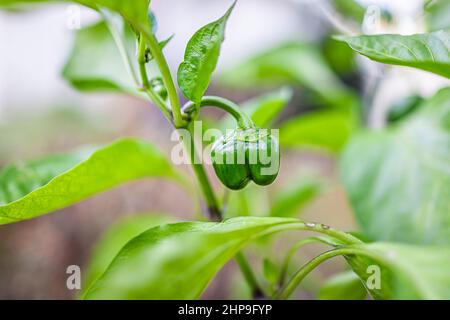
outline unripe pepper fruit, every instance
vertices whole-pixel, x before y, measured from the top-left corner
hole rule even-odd
[[[264,186],[270,184],[276,179],[279,170],[280,156],[279,147],[277,139],[270,134],[269,130],[265,129],[249,128],[251,129],[238,129],[230,131],[215,142],[212,148],[211,155],[213,166],[217,176],[224,185],[233,190],[238,190],[243,188],[247,185],[249,181],[253,181],[258,185]]]

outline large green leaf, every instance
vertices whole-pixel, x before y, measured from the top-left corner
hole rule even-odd
[[[352,139],[344,153],[340,163],[341,177],[355,212],[356,218],[366,235],[373,240],[396,241],[425,244],[450,244],[450,87],[439,92],[415,113],[398,125],[381,131],[361,132]]]
[[[166,215],[144,214],[146,215],[138,215],[124,218],[108,229],[102,236],[100,240],[96,245],[92,254],[85,276],[83,287],[84,290],[89,287],[91,283],[102,275],[114,258],[126,243],[146,230],[169,222],[173,219]]]
[[[398,35],[370,35],[350,37],[338,37],[337,39],[344,41],[354,50],[361,54],[366,56],[371,59],[382,63],[396,65],[412,67],[428,71],[450,78],[450,29],[424,34],[419,34],[406,36]]]
[[[311,90],[316,93],[321,97],[332,101],[342,96],[346,89],[330,69],[319,51],[313,45],[304,43],[289,43],[269,50],[247,60],[237,65],[225,72],[222,76],[222,80],[224,84],[241,89],[244,88],[259,88],[262,86],[277,86],[286,84],[303,86]]]
[[[123,139],[97,150],[84,150],[65,155],[55,156],[46,159],[13,165],[5,168],[0,174],[0,225],[28,219],[66,207],[95,194],[131,180],[148,177],[166,177],[176,179],[181,179],[181,175],[173,169],[165,156],[152,145],[142,140],[130,139]]]
[[[120,91],[128,93],[137,94],[136,85],[130,73],[126,69],[122,59],[121,55],[106,23],[103,21],[77,31],[74,45],[70,57],[65,66],[63,72],[64,78],[70,82],[73,86],[79,90],[105,90]],[[135,47],[135,36],[128,26],[124,24],[121,38],[126,45],[125,50]]]
[[[358,255],[351,255],[347,256],[347,260],[350,264],[355,272],[359,275],[366,287],[375,299],[417,299],[421,300],[426,299],[450,299],[450,272],[448,272],[450,264],[450,246],[418,246],[394,243],[373,243],[353,247]],[[376,282],[371,281],[380,275],[380,287],[373,286]]]
[[[165,225],[148,230],[132,240],[121,250],[101,278],[88,289],[85,295],[85,299],[198,299],[207,285],[221,268],[241,249],[253,239],[278,231],[297,229],[319,230],[320,225],[311,228],[297,219],[279,218],[237,217],[219,223],[211,222],[187,222]],[[324,233],[329,230],[321,228]]]
[[[235,5],[234,3],[227,12],[219,19],[203,27],[196,32],[189,41],[187,45],[184,57],[184,61],[180,64],[177,75],[179,87],[187,98],[195,103],[199,103],[209,85],[212,74],[216,66],[219,57],[221,45],[224,40],[226,23]]]

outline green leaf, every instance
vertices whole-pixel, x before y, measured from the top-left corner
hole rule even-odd
[[[336,39],[344,41],[354,50],[361,54],[366,56],[371,59],[382,63],[396,65],[412,67],[435,73],[445,77],[450,78],[450,30],[442,30],[431,33],[405,36],[399,35],[370,35],[350,37],[341,36]]]
[[[0,224],[6,224],[36,217],[68,206],[101,192],[131,180],[149,177],[165,177],[181,181],[181,175],[173,169],[163,154],[152,145],[142,140],[132,139],[122,139],[95,151],[91,150],[84,150],[65,155],[55,156],[45,159],[12,165],[0,172]]]
[[[450,274],[447,269],[450,264],[450,246],[418,246],[394,243],[373,243],[355,246],[355,249],[359,251],[358,255],[353,255],[347,256],[347,260],[369,290],[370,294],[376,299],[419,300],[432,300],[450,299]],[[377,284],[375,280],[378,274],[381,276],[380,288],[376,288]]]
[[[294,183],[292,183],[284,187],[275,194],[272,206],[271,213],[272,216],[291,217],[295,215],[310,202],[323,192],[324,188],[324,182],[317,178],[303,176],[299,176]]]
[[[343,92],[348,91],[345,87],[330,69],[319,51],[313,45],[304,43],[288,43],[259,54],[243,62],[238,64],[224,73],[221,78],[224,84],[235,88],[242,89],[268,87],[272,87],[282,85],[294,85],[306,87],[325,99],[332,101],[342,96]]]
[[[429,29],[433,31],[437,30],[450,28],[450,2],[447,0],[432,0],[434,1],[429,1],[425,7],[426,16],[426,21]]]
[[[93,251],[86,273],[86,277],[84,281],[83,288],[88,288],[93,281],[99,278],[104,273],[108,266],[126,243],[146,230],[169,222],[173,219],[165,215],[150,215],[146,214],[123,218],[107,230],[96,245]]]
[[[247,113],[258,127],[263,128],[267,128],[271,126],[277,117],[288,104],[291,98],[293,93],[291,89],[286,87],[260,96],[243,103],[242,106],[243,110]],[[232,116],[228,115],[220,122],[219,127],[224,131],[236,127],[236,121]]]
[[[104,90],[118,91],[137,95],[138,94],[135,82],[123,63],[121,55],[106,23],[103,21],[77,31],[73,48],[70,57],[65,66],[62,73],[64,78],[68,81],[76,88],[83,91]],[[128,50],[127,54],[130,54],[131,50],[135,45],[135,36],[127,24],[123,24],[121,38],[126,45],[125,50]]]
[[[399,124],[381,131],[361,132],[350,141],[340,162],[340,174],[359,224],[366,235],[373,240],[396,241],[423,244],[450,244],[450,220],[449,209],[450,185],[450,87],[440,91],[415,113]]]
[[[263,263],[263,273],[264,277],[268,282],[271,286],[277,285],[276,284],[279,279],[280,275],[280,268],[272,261],[268,258],[264,258]]]
[[[97,10],[102,7],[106,8],[112,11],[119,13],[131,23],[132,23],[139,28],[147,28],[149,24],[147,12],[150,0],[135,0],[131,1],[115,0],[40,0],[2,0],[0,7],[8,7],[17,5],[47,3],[55,3],[60,2],[65,3],[70,2],[74,2],[91,8]]]
[[[207,285],[215,275],[241,248],[252,240],[272,230],[288,228],[296,219],[266,218],[248,217],[230,219],[220,223],[208,222],[187,222],[165,225],[148,230],[132,240],[123,248],[101,278],[89,288],[84,298],[89,299],[198,299]]]
[[[355,121],[353,116],[348,112],[344,112],[339,110],[331,109],[302,115],[286,122],[280,127],[280,145],[289,148],[307,148],[324,150],[334,153],[339,152],[346,143],[349,137],[355,129]]]
[[[354,0],[332,0],[332,3],[334,7],[346,17],[350,18],[358,24],[361,25],[363,22],[365,16],[366,8],[356,1]]]
[[[323,286],[320,289],[318,296],[319,300],[363,300],[367,297],[367,292],[359,277],[352,271],[347,271],[332,276],[331,278],[327,280]]]
[[[221,45],[224,39],[226,23],[235,5],[234,2],[227,12],[219,19],[203,27],[196,32],[189,41],[187,45],[184,57],[184,61],[180,64],[177,76],[179,86],[186,98],[198,104],[208,88],[212,74],[216,66],[220,52]]]

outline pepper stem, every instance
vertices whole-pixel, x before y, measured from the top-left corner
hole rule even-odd
[[[239,128],[244,129],[249,129],[256,128],[256,126],[252,120],[238,105],[231,101],[221,97],[213,96],[206,96],[201,99],[200,104],[196,104],[190,101],[185,104],[182,108],[182,112],[185,114],[190,114],[198,112],[199,109],[203,107],[215,107],[224,110],[236,119]]]

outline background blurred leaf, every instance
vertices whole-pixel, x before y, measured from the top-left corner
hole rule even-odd
[[[344,41],[354,50],[361,54],[366,56],[371,59],[382,63],[412,67],[428,71],[450,78],[450,30],[442,30],[431,33],[411,35],[407,36],[399,35],[370,35],[351,37],[339,36],[337,39]]]
[[[119,51],[106,23],[103,21],[77,31],[74,45],[72,51],[63,71],[63,77],[79,90],[91,91],[94,90],[104,90],[119,91],[137,95],[138,93],[132,77],[126,69]],[[123,25],[123,39],[127,49],[131,52],[131,48],[134,48],[136,40],[132,31],[125,25]]]
[[[450,181],[450,87],[439,92],[415,113],[397,126],[376,132],[362,132],[351,140],[343,155],[340,165],[341,177],[355,212],[356,218],[366,235],[373,240],[396,241],[424,244],[450,244],[450,217],[449,213]]]
[[[354,118],[350,113],[332,109],[305,114],[285,122],[280,129],[280,146],[290,148],[305,148],[320,149],[332,152],[339,152],[346,143],[348,139],[356,127]]]
[[[71,0],[73,1],[65,0],[3,0],[0,3],[0,7],[7,7],[24,4],[54,3],[59,2],[65,3],[69,2],[73,2],[81,4],[91,8],[97,10],[101,7],[105,7],[112,11],[120,13],[123,16],[129,21],[142,28],[146,28],[148,25],[148,17],[147,13],[150,0],[135,0],[131,1],[113,0]]]
[[[167,215],[150,215],[146,214],[123,218],[123,219],[112,226],[104,233],[94,249],[86,272],[86,277],[84,281],[83,288],[88,288],[92,282],[101,276],[115,257],[126,243],[143,232],[159,225],[171,222],[174,219]]]
[[[122,139],[95,151],[91,150],[78,151],[71,154],[50,157],[46,159],[13,165],[5,168],[0,174],[0,224],[10,223],[28,219],[66,207],[93,195],[128,181],[146,177],[164,177],[181,180],[181,175],[171,167],[165,156],[152,145],[145,141],[134,139]]]
[[[351,19],[359,25],[361,25],[363,22],[366,10],[366,8],[356,1],[352,0],[333,0],[331,1],[336,10],[341,13],[345,18],[349,18]]]
[[[326,37],[321,47],[324,57],[329,65],[333,70],[335,72],[343,76],[347,76],[351,74],[357,70],[357,66],[355,62],[355,53],[347,44],[337,40],[331,37]]]
[[[243,110],[249,115],[257,126],[261,128],[270,128],[277,117],[288,104],[291,98],[293,93],[291,89],[286,87],[279,90],[273,91],[245,102],[242,105]],[[219,125],[223,131],[236,127],[236,121],[232,116],[228,115],[223,118],[223,119]]]
[[[189,41],[187,45],[183,61],[178,68],[177,78],[179,86],[185,97],[194,102],[199,103],[209,85],[210,80],[217,63],[219,57],[221,45],[224,40],[226,23],[234,7],[235,2],[223,17],[203,27],[196,32]]]
[[[295,181],[283,187],[275,193],[274,199],[271,208],[271,216],[290,217],[295,216],[305,206],[323,192],[325,186],[325,182],[315,177],[299,176]]]
[[[259,54],[230,69],[222,75],[222,82],[226,85],[237,88],[242,89],[266,87],[271,87],[283,85],[295,85],[305,87],[311,90],[323,98],[332,101],[342,96],[343,92],[348,91],[345,87],[329,68],[321,54],[313,45],[304,43],[289,43],[269,50],[261,54]]]
[[[434,31],[442,29],[450,28],[450,2],[447,0],[431,0],[433,1],[428,1],[425,7],[426,15],[426,21],[430,30]]]
[[[363,300],[367,297],[367,292],[360,278],[352,271],[347,271],[334,275],[328,279],[320,289],[318,296],[319,300]]]
[[[264,258],[263,261],[263,273],[264,277],[270,286],[271,288],[272,293],[278,281],[280,276],[280,271],[281,273],[280,267],[275,264],[272,260],[268,258]]]
[[[375,273],[368,271],[367,267],[372,266],[379,267],[381,279],[380,288],[369,290],[372,296],[376,299],[396,299],[400,300],[407,299],[418,300],[443,299],[447,300],[450,299],[450,274],[447,269],[450,264],[450,247],[430,246],[416,246],[403,244],[385,243],[372,243],[355,247],[366,253],[356,256],[348,256],[347,260],[355,271],[366,285],[369,277]]]
[[[280,231],[294,223],[297,219],[276,218],[240,217],[230,219],[220,223],[206,222],[187,222],[165,225],[148,230],[132,240],[123,248],[101,278],[89,288],[84,298],[91,299],[198,299],[208,284],[220,269],[246,244],[272,230]]]

